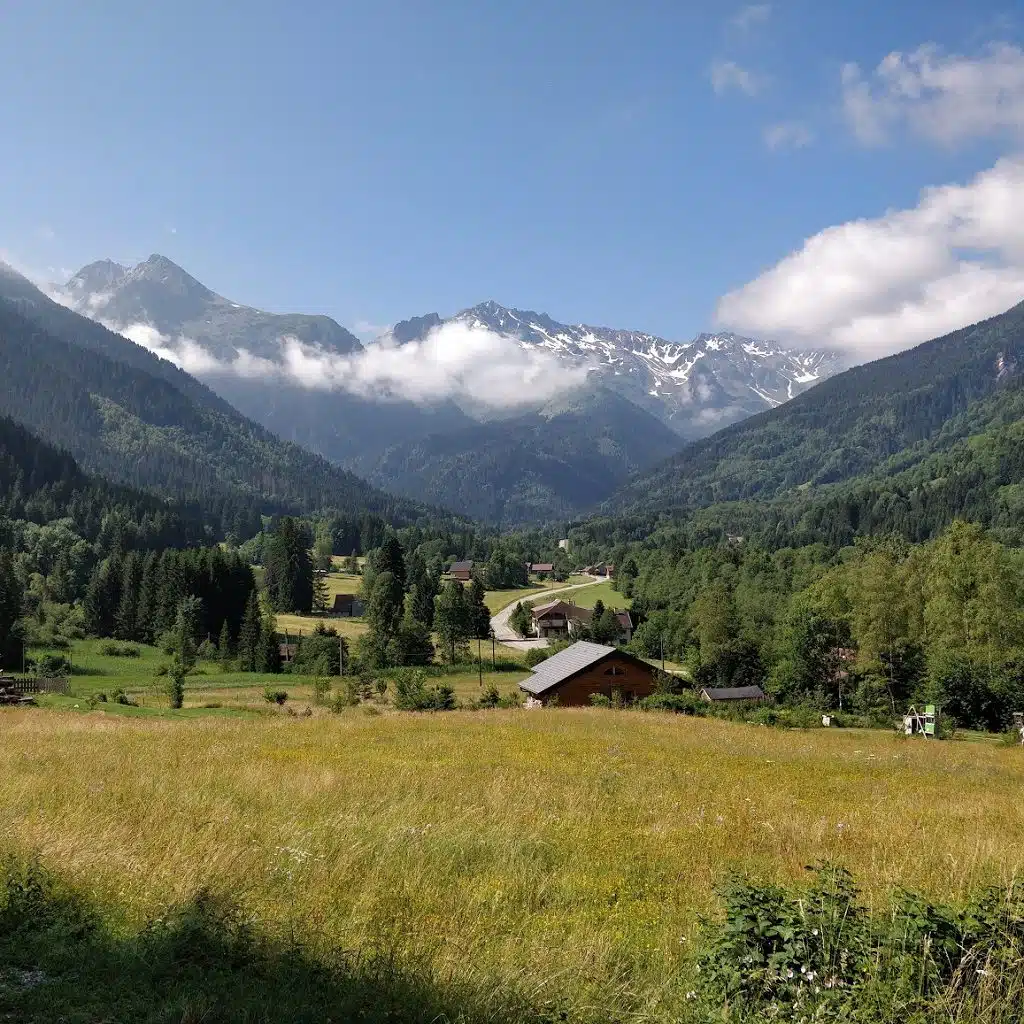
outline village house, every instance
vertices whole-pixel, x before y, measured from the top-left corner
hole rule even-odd
[[[577,631],[582,624],[589,624],[592,615],[591,611],[561,600],[556,600],[530,609],[533,622],[533,634],[538,637],[547,638],[555,638],[566,637]]]
[[[331,612],[332,615],[340,617],[361,617],[364,613],[364,606],[362,601],[354,594],[337,594],[334,599],[334,603]]]
[[[761,687],[757,685],[750,686],[717,688],[707,687],[701,689],[700,696],[703,700],[714,703],[718,702],[741,701],[755,701],[759,702],[767,700],[767,696]]]
[[[655,691],[654,669],[642,660],[619,649],[585,641],[579,641],[537,665],[529,678],[520,683],[520,689],[529,695],[529,699],[545,705],[555,702],[562,707],[589,706],[591,694],[601,694],[610,698],[617,696],[626,704],[647,696]]]
[[[449,570],[450,578],[464,582],[471,580],[474,563],[472,560],[466,560],[453,563]]]
[[[533,575],[542,578],[550,577],[554,572],[554,567],[553,563],[533,563],[529,565],[529,572]]]

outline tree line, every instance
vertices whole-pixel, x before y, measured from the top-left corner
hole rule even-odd
[[[712,547],[691,547],[681,538],[661,546],[633,545],[617,567],[616,586],[633,600],[634,615],[641,620],[632,645],[643,656],[664,656],[691,666],[696,685],[736,686],[757,683],[781,702],[858,712],[886,719],[904,714],[910,704],[936,703],[964,726],[1002,730],[1024,703],[1024,552],[1005,546],[978,525],[956,521],[931,542],[914,545],[898,537],[862,539],[835,553],[822,544],[771,551],[743,542]]]

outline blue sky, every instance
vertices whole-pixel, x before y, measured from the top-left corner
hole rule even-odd
[[[747,6],[674,2],[345,2],[139,4],[6,1],[0,47],[3,147],[0,163],[0,250],[20,267],[51,276],[104,256],[132,263],[160,251],[233,300],[270,309],[328,313],[347,325],[382,324],[435,309],[445,315],[486,298],[548,312],[557,319],[638,328],[680,340],[721,321],[749,332],[876,351],[908,344],[962,318],[986,315],[1024,284],[1024,239],[1001,228],[1024,184],[1016,158],[1024,124],[1023,22],[1011,3],[783,0]],[[948,222],[966,202],[984,223],[966,235]],[[954,183],[965,188],[932,208],[920,190]],[[897,233],[891,267],[872,254]],[[862,239],[838,227],[867,217]],[[894,51],[905,55],[880,73],[879,64]]]

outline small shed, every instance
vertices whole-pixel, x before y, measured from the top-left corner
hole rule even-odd
[[[471,579],[474,564],[473,560],[455,561],[450,568],[449,572],[452,578],[458,580],[465,582]]]
[[[554,567],[553,563],[532,563],[529,568],[532,574],[539,577],[547,577],[552,575],[554,571]]]
[[[539,664],[533,670],[531,677],[520,683],[520,688],[532,699],[547,705],[557,699],[559,706],[589,706],[591,694],[602,694],[610,698],[617,692],[626,704],[655,692],[654,669],[644,661],[616,648],[585,641],[579,641]]]
[[[756,685],[749,686],[718,688],[706,687],[701,689],[700,695],[703,700],[710,702],[749,701],[763,701],[767,699],[767,695],[760,686]]]
[[[331,612],[334,616],[345,617],[359,617],[363,615],[364,611],[363,603],[355,594],[336,594]]]

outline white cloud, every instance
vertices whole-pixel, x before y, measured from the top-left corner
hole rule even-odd
[[[716,94],[721,95],[733,89],[737,90],[749,96],[757,95],[762,89],[764,84],[759,76],[731,61],[716,60],[710,67],[710,78],[712,86]]]
[[[765,22],[770,16],[772,9],[772,5],[767,3],[745,5],[730,20],[730,25],[741,31],[746,31],[758,24]]]
[[[866,78],[857,64],[846,64],[842,71],[843,105],[846,119],[860,143],[870,146],[882,145],[899,131],[908,130],[928,140],[948,145],[988,136],[1024,137],[1024,51],[1009,44],[994,44],[978,57],[943,54],[936,45],[928,44],[909,53],[891,52]]]
[[[923,190],[917,206],[875,218],[848,222],[825,230],[806,240],[803,246],[750,283],[724,296],[718,303],[717,318],[724,326],[785,340],[844,349],[869,359],[895,351],[1002,312],[1024,299],[1024,158],[1005,158],[964,185],[949,185]]]
[[[219,359],[191,338],[169,338],[144,323],[117,328],[124,336],[193,374],[207,378],[224,374],[253,378],[278,379],[313,390],[344,391],[364,397],[411,401],[426,405],[450,399],[501,409],[540,404],[585,382],[587,368],[567,368],[551,353],[523,348],[516,340],[479,327],[453,322],[434,329],[423,340],[399,346],[389,342],[372,343],[356,354],[340,355],[286,336],[279,341],[279,358],[271,361],[239,348],[230,360]]]
[[[813,134],[803,123],[795,121],[789,121],[769,125],[764,129],[763,136],[766,145],[773,150],[788,148],[800,149],[809,146],[813,140]]]

